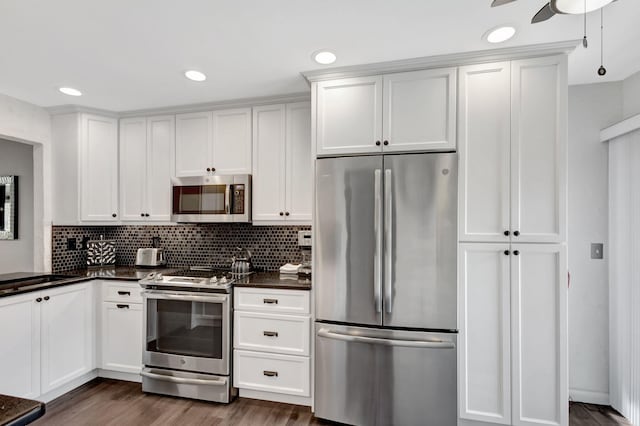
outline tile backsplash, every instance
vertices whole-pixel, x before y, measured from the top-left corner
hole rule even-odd
[[[249,224],[182,224],[180,225],[161,225],[83,226],[53,226],[52,239],[52,264],[54,273],[86,267],[87,251],[81,247],[82,238],[86,237],[92,240],[99,239],[101,235],[106,239],[116,241],[116,265],[134,266],[137,249],[141,247],[152,247],[152,237],[160,237],[159,246],[165,249],[169,266],[181,266],[204,265],[228,269],[235,247],[244,247],[252,252],[254,266],[259,269],[273,271],[288,262],[300,262],[301,258],[297,235],[298,230],[309,230],[310,226],[253,226]],[[77,246],[76,250],[68,250],[67,238],[75,239]]]

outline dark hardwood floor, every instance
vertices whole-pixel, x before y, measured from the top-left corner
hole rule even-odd
[[[106,379],[97,379],[47,404],[45,416],[33,424],[38,425],[63,425],[68,426],[91,425],[155,425],[177,425],[181,426],[198,425],[279,425],[287,426],[310,425],[326,425],[330,423],[314,418],[308,407],[241,398],[229,405],[218,404],[142,393],[140,384]],[[570,407],[570,426],[631,425],[626,420],[609,407],[577,403],[572,403]]]

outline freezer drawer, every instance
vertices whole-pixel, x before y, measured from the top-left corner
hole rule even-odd
[[[348,424],[361,425],[414,425],[453,426],[457,423],[456,361],[457,335],[452,333],[429,333],[342,326],[324,323],[316,323],[315,390],[315,413],[317,417]]]

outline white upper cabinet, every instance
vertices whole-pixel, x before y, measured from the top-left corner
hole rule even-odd
[[[511,134],[511,167],[512,173],[511,196],[511,225],[514,233],[520,234],[513,241],[540,242],[560,242],[566,240],[567,181],[567,65],[565,56],[550,57],[512,61],[511,98],[511,117],[512,121]]]
[[[383,151],[390,152],[424,150],[454,150],[456,145],[455,130],[456,118],[456,68],[439,69],[399,73],[384,75],[383,134]]]
[[[566,122],[566,57],[556,56],[466,67],[460,69],[459,153],[461,162],[459,184],[459,241],[498,242],[558,243],[566,240],[566,153],[567,145]]]
[[[459,240],[464,241],[509,242],[510,230],[510,62],[461,67],[459,71],[459,113],[458,117],[459,161]]]
[[[156,117],[121,119],[120,124],[120,191],[121,221],[169,221],[171,212],[171,194],[170,179],[172,175],[174,136],[174,116],[160,116]]]
[[[105,222],[118,221],[118,123],[116,119],[87,114],[82,114],[81,121],[80,144],[80,217],[82,221],[98,221]]]
[[[205,175],[209,173],[228,174],[246,174],[251,173],[251,163],[252,159],[251,146],[251,108],[223,110],[211,112],[193,113],[176,115],[175,168],[175,176],[190,176]]]
[[[401,152],[455,149],[456,117],[456,67],[373,76],[348,78],[314,83],[315,97],[315,124],[316,152],[317,156],[388,152]]]
[[[316,103],[317,107],[316,116],[316,154],[321,155],[331,155],[381,152],[382,128],[382,106],[383,84],[381,75],[370,77],[361,77],[319,82],[316,86]]]
[[[215,111],[213,113],[213,126],[212,167],[215,167],[216,173],[227,174],[251,174],[252,154],[251,150],[252,136],[252,115],[251,108],[242,108],[238,109]]]
[[[176,115],[175,146],[175,173],[177,177],[186,176],[204,175],[207,174],[207,168],[211,169],[211,152],[212,118],[211,112],[180,114]]]
[[[252,217],[254,223],[269,222],[310,223],[312,206],[312,164],[310,134],[310,126],[311,118],[309,102],[303,102],[284,105],[272,105],[253,108],[253,194]]]

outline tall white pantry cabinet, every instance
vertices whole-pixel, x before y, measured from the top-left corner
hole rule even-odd
[[[461,67],[459,71],[458,125],[459,169],[459,348],[459,425],[488,423],[514,425],[568,425],[566,197],[567,192],[567,64],[565,55],[559,55]]]

